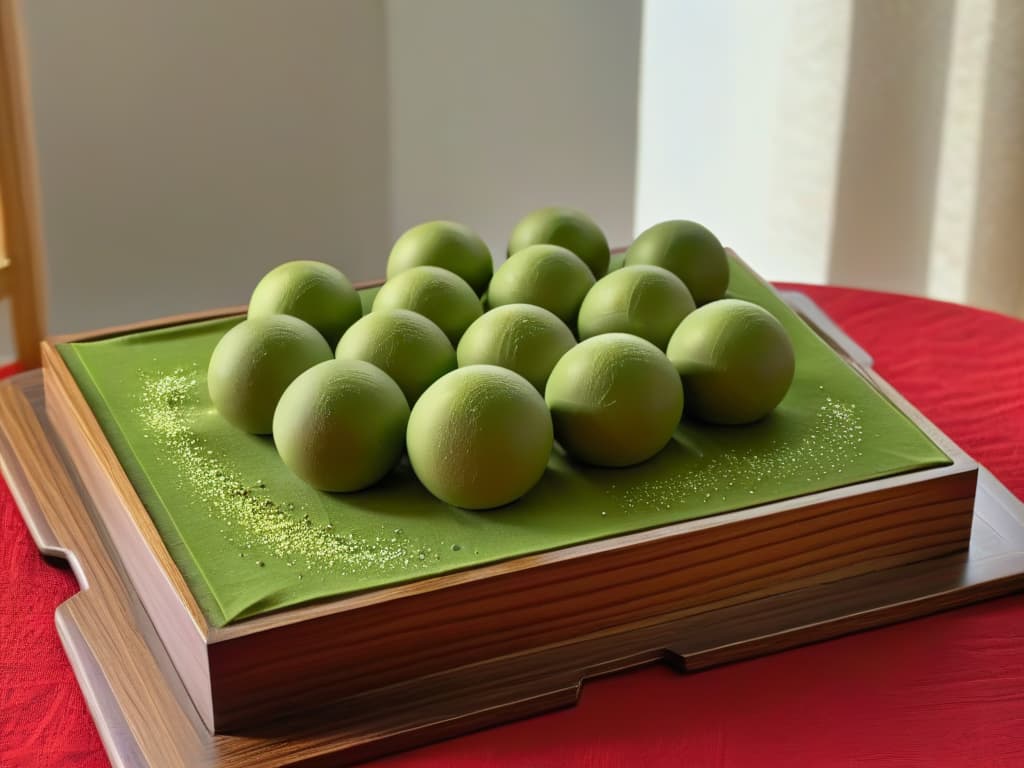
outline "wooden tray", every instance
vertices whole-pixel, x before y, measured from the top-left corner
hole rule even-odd
[[[574,702],[582,679],[659,660],[691,669],[763,653],[1008,592],[1022,584],[1024,546],[1019,505],[986,474],[975,503],[973,486],[962,504],[975,508],[971,550],[923,560],[929,547],[913,549],[914,564],[899,564],[911,555],[879,556],[850,565],[827,562],[758,592],[671,604],[668,594],[643,621],[625,621],[607,628],[480,659],[448,658],[448,666],[411,675],[385,686],[369,687],[316,714],[277,722],[253,720],[239,724],[230,735],[211,735],[188,687],[190,670],[175,655],[176,634],[162,634],[163,606],[148,589],[162,586],[144,579],[138,592],[139,551],[114,545],[134,527],[113,498],[81,482],[46,418],[38,373],[11,379],[0,391],[3,436],[0,449],[6,475],[41,551],[70,560],[84,590],[58,609],[57,624],[113,759],[128,765],[285,765],[329,757],[330,763],[357,760]],[[632,543],[657,544],[722,528],[722,521],[737,515],[744,522],[792,512],[795,508],[771,504],[773,511],[752,510],[628,537]],[[909,506],[920,512],[922,498],[954,487],[959,494],[977,469],[958,451],[959,471],[942,474],[930,469]],[[244,654],[261,634],[274,638],[293,624],[274,616],[255,620],[260,629],[235,635]],[[870,489],[870,504],[909,498],[890,489],[916,490],[906,475],[893,486]],[[331,604],[315,607],[305,624],[320,627],[334,615]],[[819,515],[848,508],[830,496],[818,510]],[[601,542],[584,547],[584,556],[617,551]],[[940,545],[947,553],[961,545],[953,536]],[[480,583],[456,573],[455,585]],[[827,328],[827,318],[817,317],[815,325]]]

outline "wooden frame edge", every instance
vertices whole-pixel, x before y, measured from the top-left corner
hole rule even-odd
[[[525,570],[547,566],[557,561],[630,547],[653,538],[667,538],[702,529],[776,514],[792,505],[793,500],[789,499],[689,521],[684,521],[490,564],[423,579],[412,583],[386,587],[300,606],[218,627],[209,624],[157,532],[140,498],[132,489],[131,497],[124,497],[125,506],[132,510],[134,523],[147,532],[146,539],[161,549],[160,565],[166,570],[184,604],[210,645],[285,626],[361,608],[368,604],[406,598],[419,594],[509,573],[510,569]],[[54,360],[62,374],[62,390],[73,389],[69,397],[88,412],[81,420],[86,429],[95,429],[103,438],[97,449],[108,460],[117,463],[115,455],[56,348],[56,344],[98,340],[131,333],[244,314],[247,307],[241,305],[178,315],[101,329],[90,332],[52,337],[43,342],[45,360]],[[863,368],[837,350],[851,366],[948,454],[954,464],[854,484],[867,493],[892,482],[909,485],[936,477],[978,469],[974,461],[873,370]],[[854,487],[850,485],[813,494],[814,503],[827,503]],[[382,279],[355,284],[359,290],[384,284]],[[777,296],[777,290],[754,271],[749,271]],[[733,250],[727,249],[741,263],[750,268]],[[129,488],[132,484],[121,470],[122,478]]]
[[[161,537],[105,435],[62,357],[54,344],[47,340],[42,343],[44,378],[47,396],[58,393],[65,401],[82,434],[90,436],[89,447],[94,456],[107,465],[115,468],[111,480],[117,491],[119,500],[125,508],[135,511],[129,517],[149,547],[201,636],[205,639],[208,635],[210,627],[196,600],[166,547]],[[139,509],[145,514],[137,514]]]
[[[214,673],[214,645],[226,652],[233,642],[262,633],[322,619],[341,620],[347,612],[436,592],[504,576],[515,578],[529,571],[586,559],[732,524],[768,520],[782,512],[796,512],[801,506],[818,507],[849,496],[851,487],[859,487],[860,505],[869,494],[961,476],[978,470],[973,461],[874,372],[848,362],[869,383],[946,451],[954,464],[906,473],[836,488],[798,499],[788,499],[694,520],[665,525],[460,571],[288,609],[218,628],[209,624],[164,543],[56,346],[62,340],[71,342],[100,339],[140,331],[241,314],[245,307],[233,307],[165,318],[48,340],[42,346],[47,365],[48,391],[58,387],[96,459],[114,468],[112,481],[122,506],[143,539],[153,551],[157,568],[167,580],[205,642],[210,673]],[[933,548],[936,555],[951,551],[951,541]],[[838,575],[850,568],[856,573],[856,563],[835,571]],[[206,724],[213,729],[212,714]],[[871,562],[883,562],[874,555]],[[377,281],[360,287],[372,287]],[[211,706],[217,711],[216,699]],[[212,676],[207,684],[212,689]]]

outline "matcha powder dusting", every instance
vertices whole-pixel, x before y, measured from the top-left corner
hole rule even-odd
[[[616,493],[621,498],[622,512],[642,511],[646,509],[667,509],[674,505],[689,504],[695,507],[714,501],[729,502],[736,508],[749,507],[751,497],[756,496],[765,484],[796,481],[826,485],[841,480],[848,464],[863,455],[864,428],[856,406],[823,394],[810,428],[797,440],[791,443],[776,443],[757,451],[731,449],[698,464],[691,471],[663,479],[645,482]]]
[[[397,531],[371,535],[337,531],[331,523],[316,523],[293,503],[276,500],[262,479],[246,479],[231,471],[223,461],[192,428],[201,411],[199,369],[187,370],[179,368],[167,374],[149,376],[143,380],[138,401],[137,415],[146,430],[144,437],[161,450],[178,471],[179,481],[208,511],[209,515],[223,525],[221,530],[230,544],[237,546],[242,559],[251,556],[254,568],[266,566],[265,558],[273,556],[299,572],[331,573],[341,575],[370,570],[387,572],[424,564],[420,553],[433,554]]]

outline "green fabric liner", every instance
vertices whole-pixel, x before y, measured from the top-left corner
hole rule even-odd
[[[324,494],[308,488],[282,465],[270,439],[243,434],[220,419],[210,404],[205,385],[205,367],[215,343],[240,317],[206,321],[97,341],[61,345],[59,349],[193,593],[211,623],[218,626],[289,607],[676,522],[698,518],[951,462],[931,440],[850,367],[771,291],[738,262],[732,262],[729,294],[759,303],[778,317],[793,339],[798,367],[792,388],[776,411],[758,424],[744,427],[716,427],[684,420],[670,445],[652,460],[632,468],[611,470],[576,466],[556,448],[542,482],[523,499],[497,510],[468,513],[435,500],[421,487],[405,462],[375,488],[352,494]],[[147,387],[175,376],[184,399],[155,408]],[[167,413],[182,430],[167,433]],[[376,289],[362,292],[366,306]]]

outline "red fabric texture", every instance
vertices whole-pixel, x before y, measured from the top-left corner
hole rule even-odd
[[[657,667],[586,683],[579,706],[427,747],[373,763],[390,768],[481,766],[673,766],[1024,766],[1024,594],[688,676]],[[1024,323],[994,314],[932,301],[848,289],[800,286],[875,358],[875,368],[941,428],[1020,497],[1024,497]],[[45,563],[37,554],[6,487],[0,487],[0,767],[107,766],[101,745],[52,624],[54,608],[77,590],[70,572]]]

